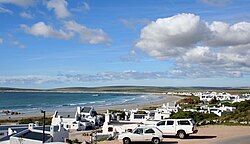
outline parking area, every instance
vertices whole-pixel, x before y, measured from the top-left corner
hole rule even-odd
[[[203,126],[198,128],[199,131],[198,134],[191,135],[186,139],[180,139],[173,137],[165,137],[163,143],[164,144],[192,144],[196,143],[203,144],[216,143],[227,142],[227,144],[234,141],[240,141],[250,143],[249,139],[250,135],[250,126],[231,126],[215,125],[212,125],[208,126]],[[71,133],[70,138],[73,139],[77,138],[79,141],[83,141],[84,139],[89,140],[89,136],[82,136],[81,132],[77,132],[79,133]],[[98,142],[98,144],[122,144],[117,141],[119,140],[114,140],[112,141],[108,141]]]

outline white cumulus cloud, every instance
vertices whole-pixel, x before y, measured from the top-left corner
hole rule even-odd
[[[240,22],[232,24],[216,21],[209,23],[200,19],[200,17],[193,14],[179,14],[171,17],[158,19],[145,27],[141,30],[140,40],[134,45],[139,49],[140,49],[149,55],[158,59],[167,60],[171,59],[176,61],[176,68],[183,70],[183,75],[191,77],[203,77],[226,76],[232,77],[233,76],[237,77],[246,75],[250,75],[250,23],[246,22]]]
[[[209,24],[209,28],[211,32],[210,38],[206,43],[211,46],[222,46],[239,45],[246,44],[250,43],[250,23],[246,22],[240,22],[232,25],[222,22],[213,22],[210,26]]]
[[[48,25],[47,25],[43,22],[39,22],[30,27],[26,25],[23,24],[19,26],[27,33],[35,36],[42,36],[47,38],[48,37],[64,39],[70,39],[74,34],[71,32],[66,32],[60,29],[61,30],[56,30],[52,27]]]
[[[49,2],[48,0],[47,7],[49,10],[54,10],[55,13],[58,18],[65,18],[70,16],[71,15],[70,12],[69,12],[67,7],[68,5],[67,1],[63,0],[50,0]]]
[[[193,14],[179,14],[173,17],[158,19],[154,22],[151,23],[142,29],[140,37],[140,40],[136,43],[136,47],[144,51],[149,54],[149,55],[160,59],[164,59],[173,57],[185,52],[189,48],[190,48],[195,44],[199,42],[205,38],[208,31],[208,29],[204,23],[200,19],[200,17]]]

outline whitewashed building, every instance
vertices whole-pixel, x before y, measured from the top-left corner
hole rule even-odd
[[[11,132],[9,137],[3,141],[0,142],[0,144],[39,144],[43,144],[43,128],[42,126],[38,126],[32,123],[28,125],[28,128],[26,128],[21,131],[14,131],[8,130]],[[45,133],[44,137],[45,143],[56,142],[63,142],[67,139],[69,138],[69,132],[60,125],[55,126],[55,125],[53,126],[46,126],[45,129]]]
[[[80,130],[92,129],[98,122],[99,124],[99,118],[98,120],[97,114],[93,107],[77,107],[77,108],[76,112],[60,112],[56,111],[53,116],[51,125],[55,125],[62,124],[65,129]]]

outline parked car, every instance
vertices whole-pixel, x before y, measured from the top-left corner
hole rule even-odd
[[[163,135],[175,135],[179,137],[181,139],[188,137],[191,134],[197,133],[198,131],[195,123],[193,119],[165,119],[167,120],[163,120],[155,124],[155,125],[158,129],[162,131]]]
[[[153,144],[157,144],[161,143],[163,139],[162,134],[162,133],[158,128],[151,126],[145,126],[143,127],[139,127],[135,128],[132,132],[121,133],[118,137],[118,140],[124,144],[130,144],[132,142],[152,142]]]

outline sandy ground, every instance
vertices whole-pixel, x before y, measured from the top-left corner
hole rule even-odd
[[[207,144],[220,143],[223,141],[234,139],[238,139],[236,138],[239,137],[239,142],[237,143],[241,143],[240,140],[241,137],[250,137],[250,126],[231,126],[215,125],[212,125],[208,126],[198,127],[199,132],[196,134],[190,135],[190,137],[186,139],[181,139],[183,140],[173,137],[165,137],[163,143],[164,144]],[[88,140],[90,139],[87,137],[83,137],[79,132],[77,133],[72,133],[70,134],[70,138],[73,139],[77,138],[80,140],[84,140],[84,138]],[[116,140],[112,141],[98,142],[98,144],[122,144]]]

